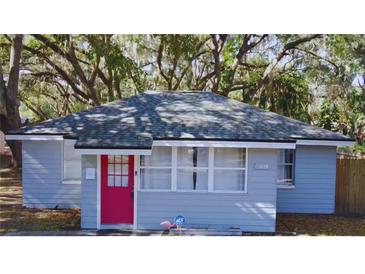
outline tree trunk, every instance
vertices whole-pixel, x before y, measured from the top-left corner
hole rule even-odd
[[[12,130],[18,129],[20,127],[21,123],[19,111],[18,89],[19,79],[19,70],[22,47],[22,43],[23,35],[15,35],[12,43],[10,55],[9,69],[9,74],[7,88],[5,85],[5,81],[2,81],[1,85],[5,88],[5,93],[6,113],[5,115],[1,113],[1,130],[5,132]],[[13,155],[13,166],[21,166],[22,162],[21,153],[21,143],[14,141],[7,141]]]

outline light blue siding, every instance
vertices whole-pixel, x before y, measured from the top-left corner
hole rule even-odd
[[[312,146],[297,146],[296,153],[295,182],[295,189],[278,189],[278,203],[277,201],[278,212],[289,213],[334,213],[335,207],[336,168],[336,147]]]
[[[163,192],[151,192],[139,191],[137,200],[138,208],[137,214],[138,228],[151,229],[161,229],[160,224],[163,220],[168,220],[172,221],[176,215],[181,214],[185,216],[187,220],[187,226],[194,227],[217,228],[239,228],[245,231],[254,231],[271,232],[275,231],[276,209],[276,170],[277,151],[272,149],[249,149],[248,162],[248,182],[247,186],[248,190],[247,194],[221,193]],[[258,163],[270,165],[268,170],[255,170],[254,165]]]
[[[81,185],[70,185],[62,184],[62,142],[58,141],[23,141],[22,146],[23,167],[22,170],[23,192],[23,205],[27,207],[36,208],[53,208],[57,206],[59,208],[80,208],[80,201]]]
[[[82,155],[82,183],[81,206],[81,228],[86,229],[95,229],[97,226],[97,173],[101,171],[97,171],[97,156],[93,155]],[[96,172],[95,175],[95,179],[85,179],[85,172],[86,168],[94,168]]]

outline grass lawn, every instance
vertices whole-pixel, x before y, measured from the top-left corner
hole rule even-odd
[[[21,172],[17,169],[0,169],[0,235],[10,232],[23,231],[49,231],[76,230],[80,230],[80,211],[75,209],[31,209],[22,207],[22,195]],[[365,236],[365,217],[349,217],[330,215],[293,214],[277,214],[277,235],[347,235],[351,236],[360,235]]]
[[[23,208],[22,203],[22,194],[21,171],[17,169],[0,169],[0,235],[7,233],[5,232],[24,231],[34,231],[45,230],[49,231],[70,230],[80,230],[80,211],[73,209],[57,209],[53,210],[47,209],[37,209]]]

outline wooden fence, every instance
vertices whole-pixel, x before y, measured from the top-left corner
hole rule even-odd
[[[365,158],[360,158],[342,157],[337,159],[337,166],[336,189],[336,213],[344,215],[361,215],[365,216]]]

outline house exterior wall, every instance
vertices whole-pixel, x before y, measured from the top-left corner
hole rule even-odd
[[[98,193],[97,188],[98,187],[97,182],[97,177],[99,172],[97,169],[97,156],[93,155],[82,155],[82,176],[81,211],[81,228],[86,229],[93,229],[97,228],[97,200],[98,202],[97,193]],[[86,168],[95,168],[96,173],[95,174],[95,179],[86,179],[85,175],[86,171]]]
[[[186,217],[188,225],[198,227],[212,227],[221,228],[238,227],[245,231],[275,231],[276,212],[301,213],[333,213],[335,204],[336,158],[336,147],[320,146],[298,146],[296,152],[295,179],[295,189],[276,189],[277,157],[277,149],[249,149],[248,160],[247,194],[229,193],[161,192],[145,191],[138,191],[137,200],[137,218],[138,228],[153,229],[160,229],[160,223],[165,220],[171,220],[180,213]],[[97,225],[97,176],[92,180],[85,180],[85,168],[90,167],[97,169],[97,155],[82,155],[82,185],[72,185],[62,184],[62,143],[58,141],[23,141],[23,203],[25,207],[40,208],[76,208],[81,206],[81,227],[95,229]],[[269,164],[270,169],[266,170],[254,168],[258,164]]]
[[[239,193],[205,193],[183,192],[164,192],[142,191],[138,191],[137,208],[137,221],[139,229],[161,229],[160,223],[165,220],[173,221],[174,217],[180,214],[184,215],[187,220],[186,226],[196,227],[215,228],[239,228],[244,231],[254,231],[271,232],[275,231],[276,211],[276,176],[277,170],[276,166],[277,154],[277,150],[271,149],[248,149],[248,174],[247,193],[243,194]],[[264,170],[255,169],[255,164],[268,164],[270,169]]]
[[[76,208],[80,207],[81,184],[62,184],[62,142],[58,141],[23,141],[22,146],[23,167],[22,168],[23,194],[23,205],[27,207],[36,208],[53,208],[57,206],[59,208]]]
[[[278,189],[278,197],[277,206],[278,212],[287,213],[334,213],[335,207],[336,170],[336,147],[322,146],[302,146],[298,145],[296,149],[295,176],[295,189]]]

